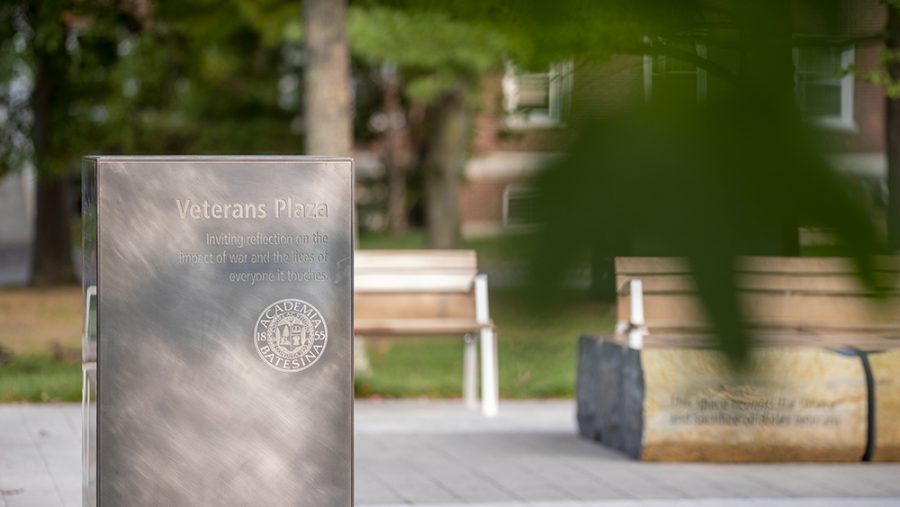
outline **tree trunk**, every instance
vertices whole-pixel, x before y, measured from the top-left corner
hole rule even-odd
[[[388,127],[386,133],[386,152],[385,161],[388,179],[388,228],[391,233],[397,235],[405,233],[408,229],[407,182],[407,173],[413,162],[413,151],[410,130],[401,99],[401,86],[395,70],[391,67],[386,66],[382,69],[381,78],[383,91],[384,113],[388,120]]]
[[[428,153],[425,160],[425,206],[427,226],[427,238],[429,246],[433,248],[446,249],[460,248],[462,244],[461,230],[457,196],[458,185],[468,146],[471,113],[462,90],[447,93],[434,110],[433,126],[428,141]]]
[[[306,60],[304,71],[305,81],[304,99],[306,132],[306,153],[313,155],[350,156],[352,147],[352,119],[348,47],[345,33],[346,17],[346,0],[303,0],[303,8]]]
[[[54,164],[54,137],[52,128],[65,128],[64,122],[52,115],[62,116],[66,114],[68,103],[67,96],[68,58],[64,45],[65,37],[61,37],[57,46],[49,48],[36,47],[34,86],[30,100],[33,114],[32,139],[37,177],[36,209],[34,242],[32,252],[32,271],[31,284],[36,285],[50,285],[76,282],[72,258],[67,182],[64,169]],[[37,20],[32,16],[32,27]]]
[[[737,3],[741,29],[740,43],[741,55],[741,78],[743,85],[751,89],[749,96],[758,96],[773,106],[786,109],[797,107],[794,92],[794,67],[792,55],[792,3],[781,0],[756,0]],[[751,239],[744,254],[796,256],[800,254],[799,229],[799,218],[795,216],[782,216],[780,229],[757,239]]]
[[[408,231],[407,198],[406,169],[388,161],[387,165],[388,181],[388,228],[391,234],[396,235],[401,235]]]
[[[889,244],[892,250],[900,250],[900,98],[886,97],[886,131],[885,135],[887,156],[887,168],[888,204],[887,219]],[[900,49],[900,10],[888,3],[888,13],[886,47],[888,51],[895,51]],[[892,60],[888,67],[888,71],[892,80],[896,83],[900,78],[900,62]]]
[[[72,283],[76,281],[73,267],[71,238],[69,229],[70,225],[70,214],[68,208],[68,193],[66,178],[59,176],[50,176],[39,173],[37,185],[35,231],[32,255],[32,273],[31,284],[36,285],[52,285]]]

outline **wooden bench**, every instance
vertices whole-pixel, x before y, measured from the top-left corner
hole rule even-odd
[[[355,334],[366,337],[397,336],[448,335],[460,334],[465,336],[463,380],[463,397],[468,407],[478,407],[478,397],[476,389],[478,353],[475,336],[479,336],[481,360],[481,408],[485,416],[492,417],[498,413],[498,380],[496,335],[489,315],[487,275],[477,273],[477,259],[474,251],[456,250],[366,250],[356,252],[354,274],[354,300]]]
[[[829,258],[747,257],[740,259],[737,270],[738,297],[746,314],[748,325],[763,344],[804,345],[830,347],[851,346],[862,350],[900,347],[900,258],[878,258],[876,275],[880,286],[885,290],[886,296],[881,302],[859,281],[854,265],[847,259]],[[616,259],[617,311],[617,335],[637,349],[647,346],[699,345],[707,342],[712,331],[698,298],[687,264],[682,259],[626,257]]]
[[[582,337],[579,347],[578,408],[579,429],[583,435],[644,460],[682,461],[900,461],[900,258],[881,258],[876,260],[876,277],[885,297],[878,297],[858,280],[854,266],[848,259],[749,257],[738,259],[736,270],[737,296],[756,344],[755,370],[735,377],[712,346],[714,331],[700,301],[686,261],[670,258],[616,258],[617,324],[613,337]]]

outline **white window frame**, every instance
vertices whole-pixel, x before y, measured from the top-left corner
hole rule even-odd
[[[653,62],[654,56],[645,54],[643,57],[643,74],[644,96],[645,103],[651,103],[653,95]],[[702,104],[706,102],[707,96],[707,71],[699,66],[695,66],[696,72],[696,94],[697,102]],[[698,57],[703,58],[707,58],[707,50],[705,44],[695,44],[695,50]],[[655,57],[664,59],[669,57],[662,55]],[[645,42],[649,42],[649,38],[645,38]]]
[[[536,194],[536,190],[531,185],[525,184],[519,184],[513,183],[505,187],[502,196],[502,222],[504,229],[511,230],[526,230],[534,228],[537,224],[531,223],[522,223],[510,222],[509,207],[510,198],[519,197],[533,198]]]
[[[842,76],[834,78],[839,81],[840,91],[840,115],[821,115],[808,117],[811,121],[820,126],[831,129],[857,131],[857,126],[854,116],[854,84],[855,78],[853,72],[847,72]],[[841,70],[851,69],[855,62],[855,46],[849,46],[841,51]],[[792,55],[794,67],[794,75],[795,93],[799,93],[800,48],[793,48]]]
[[[503,100],[503,106],[505,114],[505,124],[507,128],[518,130],[536,128],[556,128],[565,126],[565,121],[571,110],[574,64],[572,60],[566,60],[552,64],[547,72],[533,73],[523,72],[511,62],[507,62],[506,69],[502,80]],[[547,80],[547,87],[548,105],[546,109],[536,111],[545,111],[544,114],[527,113],[519,111],[518,96],[522,76],[531,76]]]

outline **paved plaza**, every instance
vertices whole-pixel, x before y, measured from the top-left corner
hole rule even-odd
[[[900,506],[900,464],[662,464],[638,463],[575,436],[573,401],[505,401],[499,418],[488,420],[452,401],[363,401],[356,404],[356,505],[449,507],[462,505],[484,507],[577,507],[698,506],[702,507],[813,506],[855,507]],[[73,404],[0,404],[0,507],[80,507],[80,407]]]

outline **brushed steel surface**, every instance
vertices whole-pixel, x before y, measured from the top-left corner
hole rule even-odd
[[[81,483],[83,507],[95,507],[97,503],[97,455],[96,390],[97,386],[96,367],[97,291],[97,244],[96,159],[85,159],[83,163],[82,182],[82,282],[83,293],[82,376],[82,479]]]
[[[289,157],[100,157],[96,159],[98,295],[97,491],[100,506],[352,506],[352,162],[348,159]],[[327,340],[315,360],[300,371],[282,371],[267,363],[265,343],[268,318],[260,316],[269,306],[283,300],[300,300],[314,306],[327,325],[311,324],[303,316],[274,322],[269,340],[286,340],[280,352],[301,350],[308,337],[327,328]],[[303,215],[321,214],[321,202],[327,206],[327,217],[276,216],[276,199],[301,204]],[[234,208],[250,204],[265,205],[266,217],[233,218]],[[249,244],[250,238],[300,238],[299,244]],[[213,204],[232,205],[231,218],[216,218],[224,213]],[[228,235],[231,244],[210,244],[220,233]],[[211,205],[194,213],[186,202]],[[292,281],[289,272],[299,273],[300,281]],[[275,252],[289,256],[286,260],[274,258]],[[313,240],[327,234],[327,244]],[[245,260],[231,255],[248,254]]]

